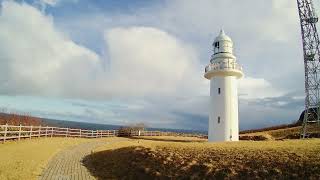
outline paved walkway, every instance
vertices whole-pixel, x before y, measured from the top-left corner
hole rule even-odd
[[[95,179],[89,172],[86,167],[82,165],[82,160],[86,155],[90,154],[93,149],[99,146],[110,143],[102,140],[93,140],[93,142],[89,142],[77,145],[60,152],[51,159],[39,178],[39,180],[93,180]]]

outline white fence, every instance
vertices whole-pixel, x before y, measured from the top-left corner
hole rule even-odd
[[[206,138],[203,135],[189,134],[169,132],[155,131],[132,131],[126,132],[128,131],[108,130],[88,130],[68,128],[53,127],[43,126],[21,126],[23,125],[17,126],[11,125],[5,124],[7,125],[0,125],[0,141],[4,142],[8,140],[19,140],[23,138],[28,138],[30,139],[36,137],[67,137],[90,138],[96,138],[109,137],[122,136],[126,137],[131,136],[176,136],[193,137],[197,137]]]
[[[156,131],[133,131],[129,133],[128,132],[127,136],[164,136],[168,134],[166,132]],[[120,137],[122,135],[120,131],[119,134]]]
[[[30,139],[34,137],[69,137],[90,138],[94,138],[111,137],[118,136],[118,130],[87,130],[77,129],[67,128],[51,127],[45,126],[47,127],[39,126],[21,126],[23,125],[17,126],[9,125],[5,124],[7,125],[0,125],[0,141],[12,140],[15,139],[19,140],[22,138],[30,138]]]

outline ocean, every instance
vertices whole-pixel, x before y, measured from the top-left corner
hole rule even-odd
[[[96,130],[116,130],[125,126],[116,125],[102,124],[92,123],[78,122],[72,121],[60,120],[48,119],[42,118],[43,123],[48,126],[59,127],[63,127],[79,129]],[[178,129],[160,128],[152,128],[146,127],[146,130],[150,131],[154,131],[173,132],[180,133],[197,134],[201,134],[206,135],[207,133],[207,131],[192,130]]]

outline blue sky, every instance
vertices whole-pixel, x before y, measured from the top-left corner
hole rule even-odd
[[[260,1],[246,0],[237,2],[230,0],[206,0],[194,1],[190,0],[138,1],[120,0],[116,1],[106,0],[21,0],[17,1],[1,1],[0,28],[0,108],[10,112],[22,112],[42,117],[88,122],[123,125],[143,122],[152,127],[193,129],[202,130],[207,129],[208,109],[209,83],[203,76],[204,67],[208,64],[211,54],[211,43],[222,27],[234,41],[237,60],[244,68],[245,78],[239,81],[240,129],[246,129],[288,123],[298,119],[304,105],[304,78],[300,29],[295,1],[285,0],[264,0]]]

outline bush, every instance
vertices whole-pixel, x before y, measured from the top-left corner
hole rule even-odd
[[[0,124],[17,125],[32,126],[30,125],[37,126],[38,126],[42,124],[42,122],[40,118],[30,116],[29,114],[21,114],[15,113],[9,112],[11,113],[5,112],[3,109],[0,113]]]
[[[135,136],[133,135],[138,135],[139,130],[140,131],[144,131],[145,129],[145,125],[143,123],[139,123],[131,126],[123,127],[119,128],[118,132],[118,136],[126,137]]]

